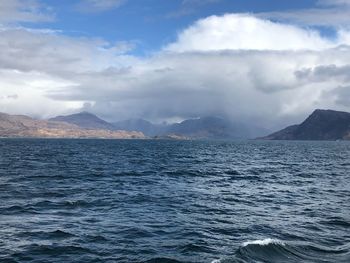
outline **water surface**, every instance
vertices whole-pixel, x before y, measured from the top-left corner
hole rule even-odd
[[[0,262],[223,262],[350,262],[350,142],[194,141],[102,140],[62,140],[0,139]]]

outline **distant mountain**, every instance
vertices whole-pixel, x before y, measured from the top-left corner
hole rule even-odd
[[[172,134],[184,136],[191,138],[205,138],[222,139],[229,138],[233,139],[244,138],[248,138],[247,128],[243,125],[235,124],[225,119],[218,117],[204,117],[196,119],[192,119],[186,120],[180,123],[173,124],[168,127],[165,134]]]
[[[280,131],[274,133],[262,138],[262,139],[275,140],[344,140],[350,140],[350,113],[338,111],[330,110],[324,110],[316,109],[302,124],[290,126]]]
[[[158,138],[186,138],[199,139],[203,138],[220,139],[234,139],[253,138],[262,134],[262,130],[258,128],[249,128],[245,125],[231,122],[230,120],[218,117],[208,116],[210,117],[203,117],[195,119],[191,119],[185,120],[179,123],[169,124],[154,124],[148,121],[141,119],[132,119],[113,123],[115,129],[120,129],[130,131],[139,131],[143,133],[147,136]]]
[[[84,129],[74,124],[64,122],[54,121],[37,120],[23,115],[11,115],[3,113],[0,113],[0,137],[19,137],[42,138],[102,138],[121,139],[144,138],[146,137],[140,132],[116,131],[101,129]]]
[[[115,129],[119,130],[134,131],[138,131],[143,133],[147,136],[153,136],[162,135],[166,131],[167,127],[166,125],[156,124],[154,124],[150,122],[143,119],[130,119],[128,120],[121,121],[113,123],[112,123]]]
[[[80,112],[82,113],[71,114],[73,115],[62,116],[58,116],[54,118],[49,119],[49,121],[57,121],[64,122],[77,125],[79,127],[85,129],[96,129],[111,130],[115,130],[115,127],[110,123],[106,122],[106,121],[101,119],[95,115],[88,112]]]

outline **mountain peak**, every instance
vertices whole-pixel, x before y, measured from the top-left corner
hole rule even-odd
[[[319,122],[318,125],[324,125],[328,122],[331,121],[332,123],[343,120],[346,120],[350,118],[350,113],[346,112],[331,110],[327,109],[327,110],[320,109],[316,109],[301,125],[309,125],[312,123]]]
[[[347,112],[339,111],[328,109],[315,109],[311,115],[314,114],[322,114],[326,113],[331,114],[350,114]]]
[[[48,119],[51,121],[56,121],[65,122],[69,123],[74,124],[82,128],[89,129],[101,129],[114,130],[114,126],[106,121],[101,119],[95,115],[89,112],[85,111],[84,111],[82,112],[81,112],[65,116],[58,116],[54,118]]]
[[[64,116],[58,116],[61,117],[76,116],[86,117],[90,117],[99,118],[96,115],[87,111],[83,111],[81,112],[80,112]]]
[[[331,110],[315,109],[313,113],[306,118],[300,125],[294,125],[265,137],[265,139],[280,140],[332,140],[345,139],[349,137],[350,133],[350,113],[339,111]]]

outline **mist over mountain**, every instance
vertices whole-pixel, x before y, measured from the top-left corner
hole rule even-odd
[[[346,112],[337,111],[331,110],[325,110],[317,109],[304,121],[298,125],[293,125],[262,138],[264,139],[273,140],[350,140],[350,113]]]
[[[177,134],[182,135],[193,138],[209,138],[218,139],[225,138],[236,139],[249,138],[251,134],[250,133],[248,127],[241,124],[236,124],[228,120],[218,117],[209,116],[207,117],[201,117],[203,118],[184,120],[183,122],[174,124],[169,126],[167,130],[167,134]]]
[[[165,124],[155,124],[149,121],[140,118],[136,119],[130,119],[111,123],[104,120],[89,112],[83,112],[64,116],[59,116],[48,120],[53,121],[61,121],[76,125],[81,128],[86,129],[122,130],[132,132],[140,132],[149,137],[161,137],[165,138],[171,135],[176,138],[189,138],[198,139],[202,138],[219,139],[242,139],[253,138],[265,134],[266,130],[259,127],[255,127],[254,124],[247,124],[237,123],[225,118],[210,116],[202,117],[194,119],[188,119],[179,123]]]
[[[253,126],[240,123],[235,123],[230,120],[223,118],[212,116],[207,116],[205,117],[185,120],[179,123],[167,124],[154,124],[148,121],[141,119],[132,119],[113,123],[116,129],[131,131],[139,131],[148,136],[163,136],[176,135],[184,137],[197,139],[200,138],[223,139],[241,139],[252,138],[263,135],[267,131],[264,129]]]
[[[165,134],[168,128],[168,125],[164,124],[154,124],[146,120],[142,119],[130,119],[128,120],[120,121],[112,123],[115,129],[119,130],[134,131],[139,131],[143,133],[147,136],[155,136]]]

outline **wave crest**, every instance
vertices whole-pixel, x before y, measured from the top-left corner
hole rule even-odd
[[[257,245],[264,246],[272,244],[285,246],[285,243],[283,241],[276,239],[267,238],[267,239],[260,240],[248,241],[243,243],[242,246],[245,247],[251,245]]]

